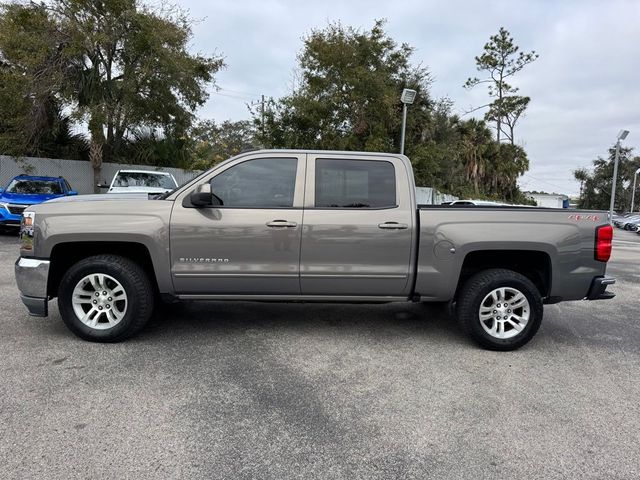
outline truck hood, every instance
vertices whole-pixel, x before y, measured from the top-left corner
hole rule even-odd
[[[66,198],[70,198],[60,194],[22,194],[6,192],[2,192],[0,195],[0,202],[11,203],[15,204],[28,205],[38,204],[52,199]]]
[[[129,187],[112,187],[108,190],[108,194],[118,194],[141,193],[165,193],[171,190],[166,188],[159,187],[139,186],[131,186]]]
[[[56,198],[47,203],[77,202],[106,201],[115,201],[136,200],[145,201],[150,199],[147,193],[130,193],[128,194],[94,194],[73,196]]]

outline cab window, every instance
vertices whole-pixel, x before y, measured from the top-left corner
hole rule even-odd
[[[293,207],[298,160],[294,158],[266,158],[246,161],[233,166],[211,179],[211,191],[222,200],[222,207],[283,208]]]
[[[328,159],[317,159],[315,169],[315,208],[388,208],[396,206],[396,187],[395,170],[392,163],[384,161]]]

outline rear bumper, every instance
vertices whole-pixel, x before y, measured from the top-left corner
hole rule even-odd
[[[589,300],[602,300],[614,298],[615,294],[611,292],[606,291],[607,286],[615,284],[616,280],[612,277],[607,277],[604,276],[600,277],[595,277],[592,282],[588,293],[586,298]]]
[[[47,282],[50,264],[48,260],[25,258],[20,257],[15,264],[15,275],[18,288],[21,294],[21,299],[32,316],[48,316],[48,310]]]

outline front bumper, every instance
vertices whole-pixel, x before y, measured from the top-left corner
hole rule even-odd
[[[600,276],[602,277],[595,277],[593,280],[590,288],[586,298],[589,300],[597,300],[610,299],[615,297],[614,293],[606,291],[607,286],[615,284],[616,280],[612,277]]]
[[[5,227],[11,227],[16,228],[16,229],[20,227],[20,220],[0,220],[0,226]]]
[[[8,210],[2,206],[0,206],[0,225],[7,226],[20,226],[21,218],[22,217],[21,213],[12,213]]]
[[[46,317],[48,313],[47,283],[50,264],[49,260],[44,260],[20,257],[15,264],[15,274],[17,285],[20,291],[22,301],[32,316]]]

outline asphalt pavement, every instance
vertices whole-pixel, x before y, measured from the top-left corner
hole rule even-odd
[[[353,305],[240,303],[196,303],[168,307],[135,338],[120,344],[92,344],[77,339],[64,326],[53,301],[48,319],[30,318],[20,302],[13,275],[13,264],[18,254],[16,237],[0,235],[0,479],[138,478],[285,479],[433,479],[530,478],[631,479],[640,477],[640,236],[617,230],[609,273],[618,277],[615,300],[565,303],[545,307],[545,318],[538,334],[527,346],[515,352],[500,353],[481,350],[462,335],[444,307],[415,304]]]

